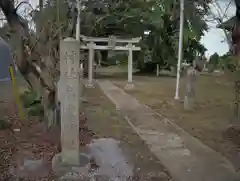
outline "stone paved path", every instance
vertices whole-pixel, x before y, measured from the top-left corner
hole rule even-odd
[[[167,119],[153,111],[152,109],[144,105],[141,105],[135,98],[128,94],[118,87],[113,84],[109,81],[99,81],[98,84],[105,94],[115,105],[117,110],[121,112],[132,127],[145,142],[149,147],[149,148],[169,171],[175,181],[240,181],[240,177],[235,171],[231,163],[225,158],[202,143],[197,139],[193,137]]]

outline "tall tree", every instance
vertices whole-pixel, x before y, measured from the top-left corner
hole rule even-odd
[[[56,83],[59,73],[58,67],[59,59],[58,44],[60,43],[56,39],[58,32],[53,23],[47,20],[49,27],[45,26],[38,34],[33,33],[28,27],[28,23],[22,17],[17,14],[17,8],[14,7],[14,1],[10,0],[0,0],[0,6],[10,26],[14,32],[12,36],[17,40],[18,44],[15,49],[17,56],[16,61],[18,68],[32,89],[35,89],[42,97],[42,103],[44,106],[44,112],[43,119],[51,121],[46,123],[52,124],[54,119],[54,110],[56,107],[55,101]],[[69,31],[73,33],[73,30]]]
[[[234,117],[237,122],[238,126],[239,125],[240,113],[240,0],[235,0],[236,10],[236,14],[235,23],[232,32],[232,52],[234,56],[235,56],[233,60],[234,62],[234,70],[233,70],[235,75],[234,78],[234,87],[235,93],[234,112]]]
[[[144,37],[141,43],[144,51],[149,52],[151,58],[162,65],[167,64],[174,65],[176,60],[176,48],[178,39],[179,23],[179,2],[176,0],[123,0],[90,0],[86,1],[82,1],[81,22],[82,34],[89,36],[104,36],[113,35],[135,37],[140,36]],[[19,69],[32,88],[38,90],[42,96],[45,109],[45,117],[51,117],[55,108],[55,98],[56,84],[59,74],[59,37],[75,36],[75,29],[77,13],[74,0],[48,0],[43,8],[41,6],[41,13],[34,11],[33,15],[33,20],[39,23],[37,34],[33,32],[28,28],[28,24],[23,18],[19,16],[12,0],[0,0],[0,8],[2,9],[11,28],[15,31],[14,35],[19,41],[17,48],[17,64]],[[184,34],[184,56],[191,61],[195,54],[204,51],[203,47],[199,42],[201,36],[207,27],[205,22],[203,21],[203,17],[208,10],[208,4],[211,0],[195,0],[194,2],[189,0],[186,4],[186,15]],[[146,30],[149,34],[145,35]]]

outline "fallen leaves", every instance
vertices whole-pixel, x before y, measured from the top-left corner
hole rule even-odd
[[[5,114],[11,125],[11,128],[6,130],[0,131],[0,175],[1,181],[9,181],[17,175],[13,172],[19,165],[19,160],[23,160],[24,158],[28,158],[33,160],[37,160],[42,159],[46,165],[50,165],[48,172],[49,172],[48,176],[43,178],[41,177],[31,178],[29,172],[29,178],[27,173],[23,174],[27,175],[18,179],[25,181],[31,181],[29,180],[38,181],[47,181],[54,180],[54,174],[51,168],[51,163],[53,156],[57,153],[61,151],[60,144],[60,127],[53,127],[46,132],[43,123],[40,123],[37,119],[33,119],[26,117],[25,121],[18,118],[15,106],[14,105],[9,105],[7,109],[4,109],[4,114]],[[87,123],[87,118],[84,114],[80,114],[80,125],[79,129],[80,135],[79,139],[80,141],[80,145],[83,146],[91,142],[92,138],[96,136],[94,132],[88,128]],[[97,165],[93,165],[93,167]]]

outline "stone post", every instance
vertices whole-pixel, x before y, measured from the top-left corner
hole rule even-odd
[[[157,64],[156,67],[156,76],[158,77],[160,75],[160,71],[159,64]]]
[[[184,104],[184,109],[188,110],[193,108],[193,107],[195,100],[195,90],[196,84],[197,72],[193,66],[192,66],[187,69],[186,85],[185,89]]]
[[[84,95],[84,82],[83,84],[84,80],[84,66],[83,66],[85,62],[85,55],[83,51],[80,51],[80,70],[79,81],[80,79],[79,87],[79,91],[80,99],[79,97],[80,112],[82,112],[82,102],[85,100]]]
[[[72,38],[66,38],[60,42],[60,81],[61,109],[61,142],[62,150],[61,157],[63,163],[69,165],[79,165],[79,72],[80,74],[79,65],[79,42]]]
[[[93,85],[93,66],[94,54],[94,50],[95,44],[92,42],[91,41],[88,45],[89,51],[88,68],[88,82],[87,87],[89,88],[91,88],[95,87]]]
[[[132,81],[133,69],[133,62],[132,58],[133,60],[133,55],[132,51],[133,45],[130,43],[127,45],[129,53],[128,56],[128,82],[125,88],[127,89],[131,89],[134,88],[133,79]]]

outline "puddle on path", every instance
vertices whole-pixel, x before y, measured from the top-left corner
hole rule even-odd
[[[133,177],[133,165],[128,159],[121,148],[120,147],[120,141],[110,138],[102,138],[100,139],[96,139],[91,142],[87,147],[87,154],[89,154],[95,161],[99,168],[93,171],[92,175],[95,175],[92,177],[104,177],[109,179],[110,180],[118,181],[119,180],[123,181]]]

